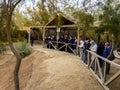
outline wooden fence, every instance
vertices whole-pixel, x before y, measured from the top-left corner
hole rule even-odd
[[[104,88],[105,90],[109,90],[108,85],[112,82],[118,77],[120,76],[120,65],[103,57],[100,56],[93,52],[88,50],[87,53],[87,64],[88,70],[89,68],[95,77],[100,83]],[[116,68],[118,68],[118,70],[113,76],[108,79],[106,77],[107,73],[106,75],[106,70],[107,64],[109,64],[115,67]],[[100,59],[104,61],[104,65],[102,68],[100,65],[100,60],[99,62]]]
[[[54,41],[46,41],[46,44],[45,44],[47,48],[51,48],[57,50],[61,50],[62,48],[66,49],[63,51],[67,52],[69,48],[69,50],[70,52],[75,53],[76,53],[74,49],[73,50],[74,44],[67,43],[63,42],[58,42],[58,43]]]

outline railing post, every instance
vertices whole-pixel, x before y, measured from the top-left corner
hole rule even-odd
[[[67,53],[67,45],[69,45],[65,43],[65,50]]]
[[[89,51],[87,51],[88,63],[88,70],[90,67],[90,55]]]
[[[95,61],[94,59],[95,68],[94,66],[95,70],[95,75],[97,72],[97,59],[95,58],[94,57]]]
[[[103,78],[103,82],[107,81],[106,80],[106,60],[104,63],[104,68],[103,73],[104,77]]]

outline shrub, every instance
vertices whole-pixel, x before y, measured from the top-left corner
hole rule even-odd
[[[5,49],[6,50],[4,45],[0,42],[0,53],[4,53]]]
[[[20,42],[14,43],[14,46],[15,48],[22,57],[22,58],[29,55],[31,53],[31,49],[27,42],[23,41],[25,42]]]

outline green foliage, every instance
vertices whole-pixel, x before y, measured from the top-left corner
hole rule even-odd
[[[31,48],[29,47],[28,43],[24,41],[25,42],[20,42],[14,43],[14,46],[15,48],[22,57],[28,56],[31,52]]]
[[[77,20],[75,20],[77,24],[79,24],[81,28],[83,28],[85,30],[89,28],[93,23],[94,19],[92,15],[89,14],[84,11],[80,10],[81,11],[76,11],[73,13],[73,17]]]
[[[114,35],[116,38],[120,37],[120,33],[119,35],[120,31],[120,4],[119,3],[115,3],[117,2],[113,0],[105,0],[105,1],[102,7],[103,14],[100,15],[101,24],[97,31],[97,33],[101,33],[105,31],[109,32],[109,33]]]
[[[2,53],[6,50],[4,45],[1,43],[0,44],[0,53]]]

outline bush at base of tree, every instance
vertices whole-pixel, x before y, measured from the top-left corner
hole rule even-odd
[[[4,45],[0,43],[0,53],[3,53],[5,50],[5,46]]]
[[[14,43],[14,46],[15,48],[21,56],[22,58],[29,55],[30,54],[32,49],[30,47],[28,43],[24,41],[25,42],[20,42]]]

